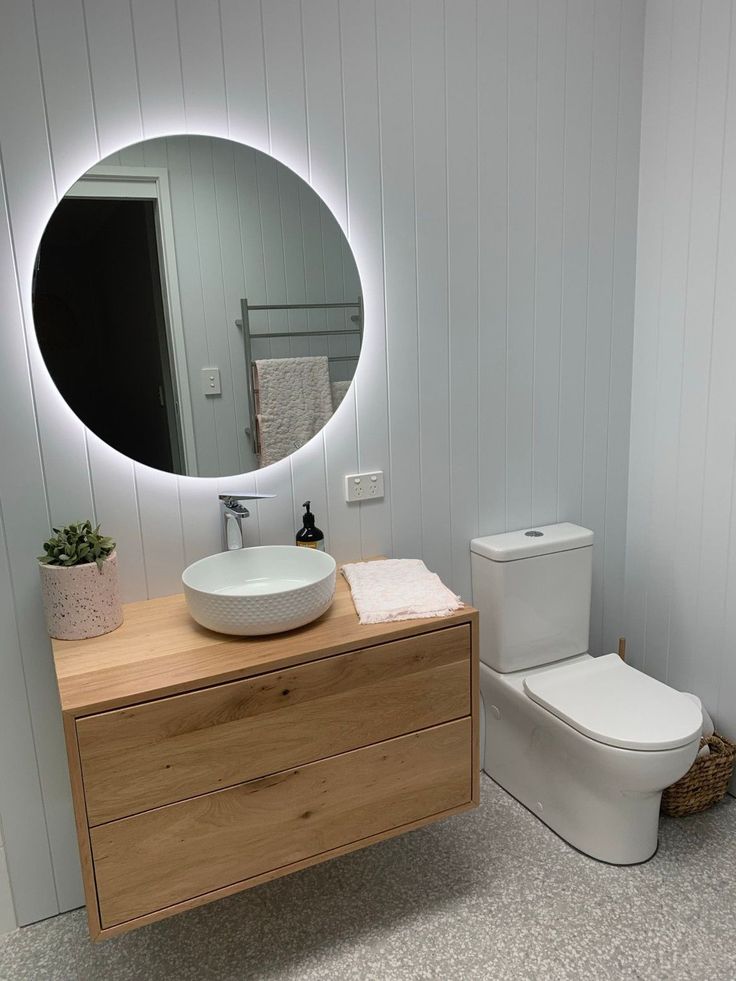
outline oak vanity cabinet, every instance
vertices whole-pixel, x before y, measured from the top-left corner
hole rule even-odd
[[[127,605],[124,625],[111,634],[83,641],[54,641],[54,655],[61,698],[91,936],[111,936],[476,806],[479,792],[477,614],[469,607],[445,618],[366,626],[358,623],[346,584],[340,581],[334,606],[318,622],[291,633],[251,639],[213,634],[191,621],[181,595]]]

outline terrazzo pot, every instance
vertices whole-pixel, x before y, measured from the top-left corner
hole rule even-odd
[[[39,563],[45,616],[48,632],[52,638],[64,640],[84,639],[108,633],[120,626],[124,622],[119,589],[116,551],[112,552],[99,569],[94,562],[67,567]]]

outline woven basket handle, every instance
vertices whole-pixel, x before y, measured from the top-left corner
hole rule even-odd
[[[736,755],[736,745],[724,739],[720,736],[714,733],[713,735],[701,737],[700,744],[701,747],[709,745],[711,755],[724,755],[732,757]]]

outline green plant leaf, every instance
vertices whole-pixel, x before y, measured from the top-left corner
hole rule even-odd
[[[116,545],[111,537],[101,535],[99,523],[93,530],[92,523],[89,520],[70,524],[62,528],[52,528],[53,534],[43,545],[45,555],[38,558],[42,564],[54,565],[67,567],[95,562],[101,573],[104,562],[115,549]]]

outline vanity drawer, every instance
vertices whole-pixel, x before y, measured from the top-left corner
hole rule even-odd
[[[385,742],[93,828],[91,838],[102,928],[109,927],[238,883],[245,889],[248,880],[273,870],[283,875],[293,864],[384,832],[400,831],[403,826],[472,801],[472,722],[467,718]]]
[[[288,669],[78,719],[77,734],[89,825],[93,826],[365,746],[470,714],[470,626],[465,624],[298,665]]]

